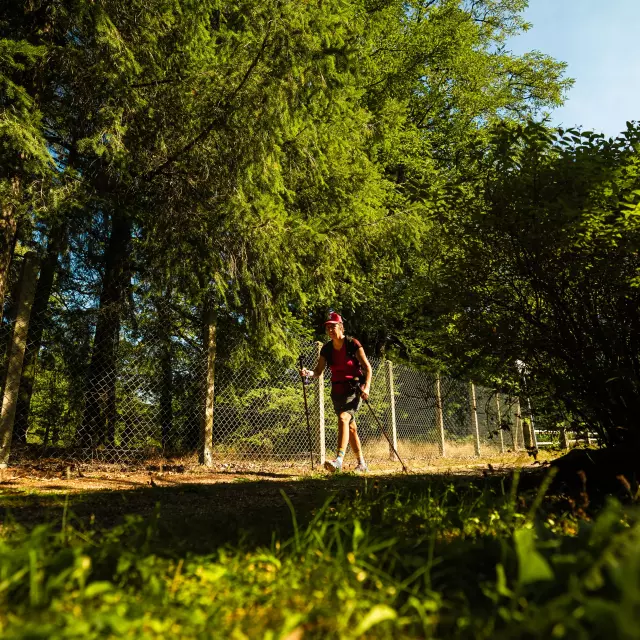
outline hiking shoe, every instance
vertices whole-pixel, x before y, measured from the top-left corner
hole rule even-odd
[[[357,473],[364,473],[368,472],[368,467],[366,463],[362,464],[360,463],[355,467],[354,472]]]
[[[332,473],[336,473],[342,471],[342,461],[338,461],[337,459],[331,461],[327,460],[324,464],[326,470]]]

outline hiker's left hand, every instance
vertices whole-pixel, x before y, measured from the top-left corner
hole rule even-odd
[[[363,401],[367,401],[369,398],[369,388],[367,387],[361,387],[361,399],[362,397]]]

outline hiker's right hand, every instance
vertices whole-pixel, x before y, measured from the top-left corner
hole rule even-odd
[[[313,374],[312,373],[312,372],[305,368],[304,368],[299,371],[301,377],[308,377]]]

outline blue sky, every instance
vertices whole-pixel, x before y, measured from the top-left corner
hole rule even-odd
[[[568,126],[582,125],[584,129],[599,131],[608,136],[613,136],[625,129],[627,120],[640,120],[640,0],[529,0],[529,7],[524,16],[533,26],[528,32],[511,40],[509,46],[516,54],[536,49],[568,63],[567,75],[576,80],[564,106],[552,112],[553,124]]]

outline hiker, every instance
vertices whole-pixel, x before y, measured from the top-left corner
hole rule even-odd
[[[362,400],[368,400],[372,375],[372,370],[361,343],[354,338],[345,335],[343,320],[338,313],[332,312],[325,324],[326,331],[331,340],[322,347],[319,358],[314,370],[302,369],[299,373],[305,377],[319,378],[328,364],[332,373],[332,386],[331,397],[338,420],[338,448],[336,460],[325,462],[325,468],[333,473],[341,471],[347,445],[351,444],[352,449],[359,461],[354,471],[364,474],[368,469],[363,456],[360,440],[358,436],[355,415],[360,406]]]

